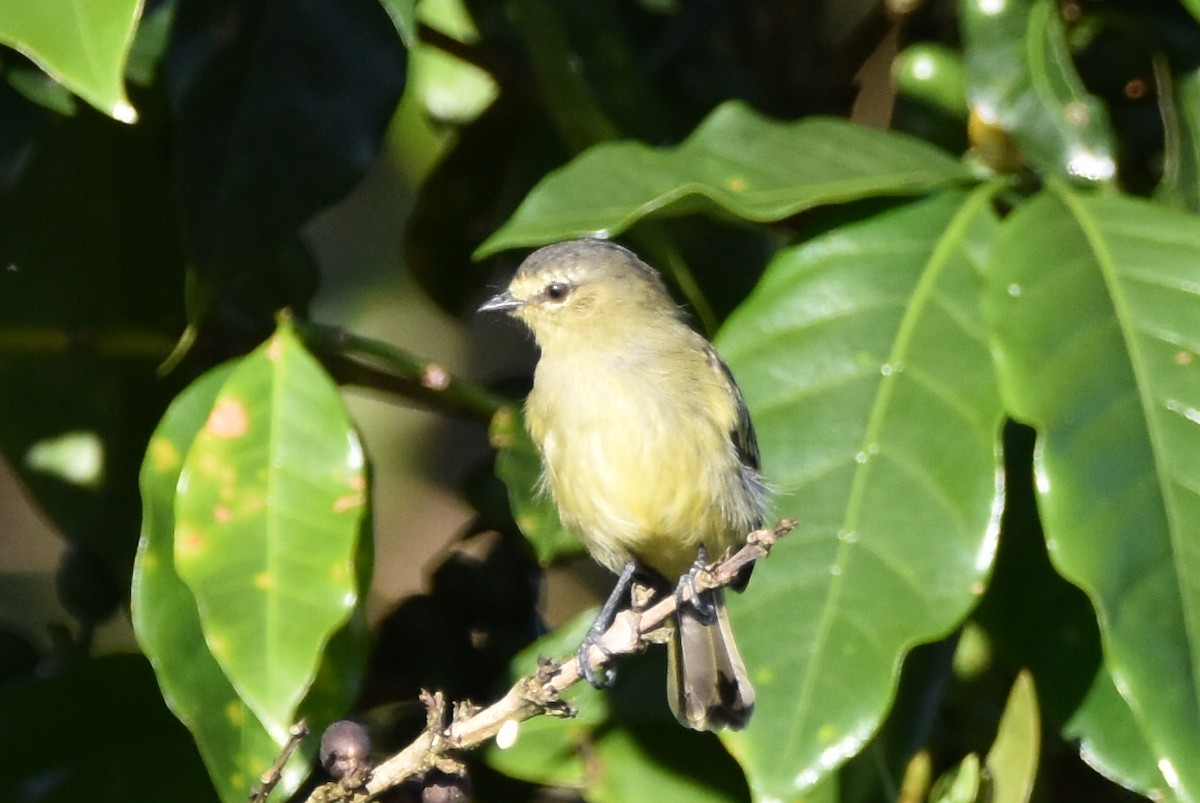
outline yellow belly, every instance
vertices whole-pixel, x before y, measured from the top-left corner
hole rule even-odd
[[[528,417],[531,432],[542,453],[546,479],[565,526],[576,534],[596,560],[616,573],[633,557],[673,580],[692,566],[701,545],[713,559],[741,541],[757,515],[757,500],[746,499],[738,456],[729,438],[728,421],[711,413],[712,404],[692,394],[691,403],[677,403],[676,397],[628,387],[624,376],[600,374],[584,375],[570,385],[553,384],[557,394],[550,398],[536,388],[529,400]],[[547,405],[564,405],[548,414]]]

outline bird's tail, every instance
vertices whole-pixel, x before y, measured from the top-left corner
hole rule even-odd
[[[725,605],[722,589],[714,589],[712,601],[716,615],[712,624],[706,624],[697,613],[685,606],[676,616],[675,631],[668,645],[668,701],[672,711],[681,724],[697,730],[740,729],[745,728],[754,708],[755,694],[734,640]]]

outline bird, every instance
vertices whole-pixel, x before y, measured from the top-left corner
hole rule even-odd
[[[679,582],[703,562],[743,543],[747,535],[762,525],[770,496],[762,475],[755,432],[740,389],[711,343],[689,326],[658,272],[625,247],[603,239],[578,239],[539,248],[521,263],[506,289],[484,302],[479,311],[507,313],[528,327],[540,351],[523,418],[543,462],[542,484],[554,501],[563,525],[577,536],[595,560],[621,577],[579,651],[581,670],[594,687],[608,684],[591,669],[586,653],[611,622],[635,578],[649,578],[658,587]],[[696,730],[742,729],[749,723],[756,696],[731,631],[722,589],[712,589],[696,603],[679,605],[668,642],[667,702],[679,723]],[[749,577],[747,571],[734,587],[741,591]]]

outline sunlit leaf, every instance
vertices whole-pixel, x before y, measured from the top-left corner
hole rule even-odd
[[[285,324],[269,341],[239,363],[222,386],[204,423],[184,457],[176,500],[174,554],[178,573],[195,596],[207,644],[238,694],[276,739],[283,735],[314,678],[328,638],[348,620],[359,598],[356,576],[357,541],[365,510],[367,488],[363,453],[337,388]]]
[[[174,713],[190,729],[222,801],[245,801],[251,787],[279,753],[282,739],[267,730],[239,696],[205,641],[194,595],[178,575],[174,563],[174,500],[184,459],[236,363],[228,363],[210,371],[181,394],[167,412],[151,440],[142,472],[143,534],[135,570],[132,600],[133,622],[140,646],[151,659],[164,697]],[[341,716],[358,691],[367,642],[363,623],[353,620],[333,637],[324,652],[322,667],[303,702],[300,711],[315,729]],[[308,743],[285,772],[281,787],[294,790],[307,773],[314,746]],[[360,554],[359,586],[370,580],[363,575],[370,548],[368,530]]]
[[[807,118],[798,122],[771,121],[740,102],[728,102],[711,113],[682,144],[672,148],[654,148],[633,140],[603,143],[588,150],[566,166],[548,175],[526,198],[511,219],[475,251],[478,259],[508,248],[541,244],[582,236],[617,236],[643,217],[653,215],[679,215],[700,211],[728,213],[752,221],[775,221],[811,207],[881,195],[915,195],[965,179],[965,174],[958,162],[936,148],[903,135],[880,132],[830,118]]]
[[[1000,497],[996,451],[1001,412],[978,303],[978,270],[986,256],[996,224],[987,189],[971,194],[948,192],[839,228],[779,254],[750,298],[731,317],[718,340],[755,416],[768,479],[778,490],[778,513],[799,519],[800,525],[757,570],[745,594],[729,599],[734,623],[759,700],[749,729],[726,739],[759,797],[789,799],[814,784],[862,747],[888,711],[901,659],[911,647],[948,633],[974,604],[993,559]]]
[[[91,104],[117,120],[131,124],[138,118],[126,95],[123,82],[125,62],[132,44],[135,28],[142,4],[141,0],[98,0],[80,3],[69,0],[38,0],[38,2],[0,3],[0,42],[25,54],[49,74]]]
[[[1083,196],[1059,185],[1024,205],[1005,223],[991,262],[985,306],[994,336],[1003,393],[1011,414],[1039,430],[1039,445],[1035,461],[1040,510],[1051,558],[1061,573],[1090,595],[1101,627],[1106,667],[1129,706],[1139,739],[1147,744],[1168,784],[1182,798],[1200,798],[1200,582],[1200,549],[1193,535],[1200,526],[1200,376],[1195,367],[1200,348],[1200,230],[1188,215],[1127,198]]]
[[[996,738],[985,759],[985,764],[992,781],[991,803],[1028,803],[1036,777],[1041,746],[1041,725],[1036,691],[1030,673],[1023,671],[1018,676],[1011,691],[1000,722]]]
[[[1154,800],[1176,800],[1156,764],[1156,760],[1128,704],[1116,689],[1108,672],[1102,668],[1097,674],[1091,689],[1073,718],[1064,729],[1064,737],[1078,740],[1081,757],[1097,771],[1116,783],[1138,792]]]
[[[278,753],[280,747],[240,698],[206,645],[193,594],[179,577],[174,564],[174,506],[176,486],[187,450],[208,417],[209,410],[235,365],[229,362],[205,374],[174,401],[149,443],[141,478],[143,505],[142,539],[135,568],[132,598],[132,619],[139,643],[153,664],[165,701],[192,733],[222,801],[245,800],[253,784]],[[292,773],[287,786],[292,787],[300,780]]]

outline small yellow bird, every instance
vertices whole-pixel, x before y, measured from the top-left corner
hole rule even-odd
[[[507,312],[524,322],[542,350],[526,407],[526,424],[544,462],[544,479],[565,526],[577,535],[596,560],[622,577],[580,651],[581,658],[610,622],[636,574],[651,571],[674,584],[698,562],[737,546],[764,521],[768,492],[759,472],[759,456],[753,428],[739,389],[710,343],[686,324],[657,272],[628,250],[608,241],[588,239],[555,244],[538,250],[523,262],[506,290],[487,301],[479,310]],[[708,604],[681,606],[669,647],[668,702],[678,721],[697,730],[745,727],[756,698],[732,636],[721,590],[714,590]],[[597,686],[604,684],[582,659],[588,681]]]

